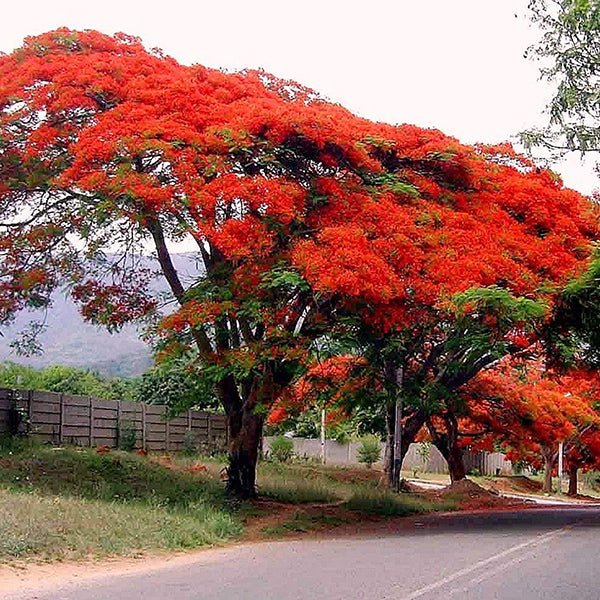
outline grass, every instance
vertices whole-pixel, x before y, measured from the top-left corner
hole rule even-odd
[[[452,502],[432,503],[416,495],[406,494],[399,495],[377,488],[377,474],[357,469],[342,469],[329,466],[261,462],[258,476],[259,492],[262,497],[280,503],[298,505],[299,509],[290,519],[288,510],[274,504],[232,503],[226,499],[219,473],[223,466],[223,460],[177,455],[150,458],[119,451],[100,454],[94,450],[78,448],[55,448],[21,440],[0,440],[0,562],[16,560],[57,560],[95,556],[132,555],[159,550],[181,550],[220,544],[242,537],[246,525],[251,539],[253,531],[272,537],[334,527],[344,522],[360,520],[360,513],[390,517],[454,508]]]
[[[286,503],[302,504],[309,503],[325,503],[336,502],[342,498],[341,490],[324,475],[319,473],[307,474],[305,470],[291,465],[272,463],[263,463],[259,470],[259,493],[271,499]]]
[[[296,513],[293,517],[277,525],[264,527],[262,531],[266,536],[279,537],[291,533],[304,533],[316,530],[322,527],[335,527],[347,522],[344,518],[333,515],[310,515],[303,513]]]
[[[356,490],[343,506],[347,509],[352,511],[389,517],[406,516],[421,513],[436,511],[452,510],[456,508],[456,501],[449,499],[442,502],[433,502],[416,495],[406,494],[398,494],[388,490],[371,488],[363,486]]]
[[[44,559],[76,558],[91,555],[133,555],[143,551],[167,549],[172,550],[218,544],[239,536],[243,530],[240,521],[225,499],[220,483],[215,479],[171,470],[135,455],[119,452],[102,455],[90,450],[58,449],[26,443],[0,448],[0,560],[33,557]]]
[[[159,505],[151,506],[56,496],[51,497],[33,493],[26,493],[0,489],[0,560],[26,558],[33,555],[42,560],[74,558],[108,555],[134,555],[151,550],[180,550],[221,543],[240,534],[242,529],[233,517],[211,506],[199,502],[174,510]]]

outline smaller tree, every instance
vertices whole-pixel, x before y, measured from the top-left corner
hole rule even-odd
[[[465,439],[480,449],[502,448],[510,460],[526,462],[537,468],[543,467],[545,475],[543,489],[549,494],[552,490],[552,476],[555,472],[559,449],[559,442],[563,442],[567,461],[582,467],[585,462],[579,451],[586,446],[586,441],[600,426],[600,416],[595,407],[597,394],[596,375],[579,370],[573,370],[565,374],[545,370],[539,360],[523,364],[504,364],[477,377],[463,392],[469,416],[463,420],[462,425],[467,432],[473,432]],[[588,447],[590,453],[596,453],[591,443]]]
[[[379,438],[376,436],[372,435],[370,436],[366,436],[361,439],[360,445],[357,450],[357,456],[359,462],[366,465],[368,469],[372,468],[373,464],[379,461],[381,457],[381,444]]]
[[[269,457],[275,461],[285,463],[290,461],[294,454],[294,448],[292,440],[284,436],[277,436],[271,441],[269,451]]]
[[[529,0],[529,7],[532,19],[544,33],[539,42],[528,50],[528,56],[542,61],[541,76],[556,84],[556,91],[547,109],[550,121],[546,127],[525,131],[520,135],[526,147],[540,146],[559,154],[569,151],[600,152],[600,104],[598,97],[600,82],[600,71],[598,67],[600,52],[600,2],[596,0]]]

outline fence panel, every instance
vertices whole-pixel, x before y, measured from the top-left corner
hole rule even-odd
[[[190,442],[204,450],[225,449],[227,441],[227,424],[225,416],[192,410],[171,419],[166,418],[167,410],[165,406],[144,404],[128,401],[117,401],[40,391],[0,389],[0,434],[8,432],[10,406],[16,399],[19,408],[29,416],[30,435],[43,441],[56,444],[67,443],[83,446],[105,446],[116,448],[119,444],[119,431],[134,429],[136,436],[136,447],[154,451],[176,451],[184,449],[187,435],[191,437]]]

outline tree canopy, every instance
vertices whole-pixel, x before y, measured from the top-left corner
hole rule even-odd
[[[46,306],[53,288],[66,287],[88,319],[113,329],[132,319],[159,319],[163,354],[184,358],[195,352],[199,376],[210,382],[230,419],[230,489],[242,497],[254,494],[254,468],[264,415],[311,362],[311,350],[323,338],[349,329],[367,331],[369,344],[391,339],[420,340],[411,353],[403,352],[404,365],[421,373],[422,384],[441,375],[447,383],[460,379],[458,366],[481,360],[481,334],[504,346],[531,332],[530,319],[543,319],[563,284],[586,269],[599,228],[596,206],[506,146],[467,146],[438,131],[409,125],[393,126],[361,119],[298,84],[255,71],[227,74],[199,66],[185,67],[158,51],[147,51],[137,38],[63,29],[27,39],[22,48],[0,58],[0,322],[6,322],[21,308]],[[140,268],[135,256],[151,244],[178,308],[163,319],[150,285],[153,274]],[[171,260],[169,242],[193,239],[205,276],[190,282],[182,281]],[[119,261],[113,261],[107,249],[119,248]],[[458,348],[460,338],[473,342]]]

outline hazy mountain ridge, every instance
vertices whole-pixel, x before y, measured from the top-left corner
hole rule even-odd
[[[15,322],[8,327],[1,330],[3,335],[0,339],[0,361],[10,360],[22,364],[38,367],[59,364],[88,368],[101,374],[126,377],[139,375],[152,365],[151,350],[146,342],[141,340],[137,327],[133,325],[126,325],[121,331],[111,334],[103,328],[84,322],[74,302],[62,292],[58,292],[53,295],[52,302],[46,317],[46,329],[38,338],[44,350],[43,354],[29,357],[20,356],[9,346],[32,320],[41,320],[44,315],[38,312],[24,312],[17,315]],[[182,280],[187,283],[202,274],[194,259],[195,255],[188,253],[172,254],[173,263]],[[168,293],[168,287],[164,279],[159,277],[153,282],[152,287],[157,293]],[[157,270],[158,266],[156,260],[150,257],[145,257],[142,265]]]

